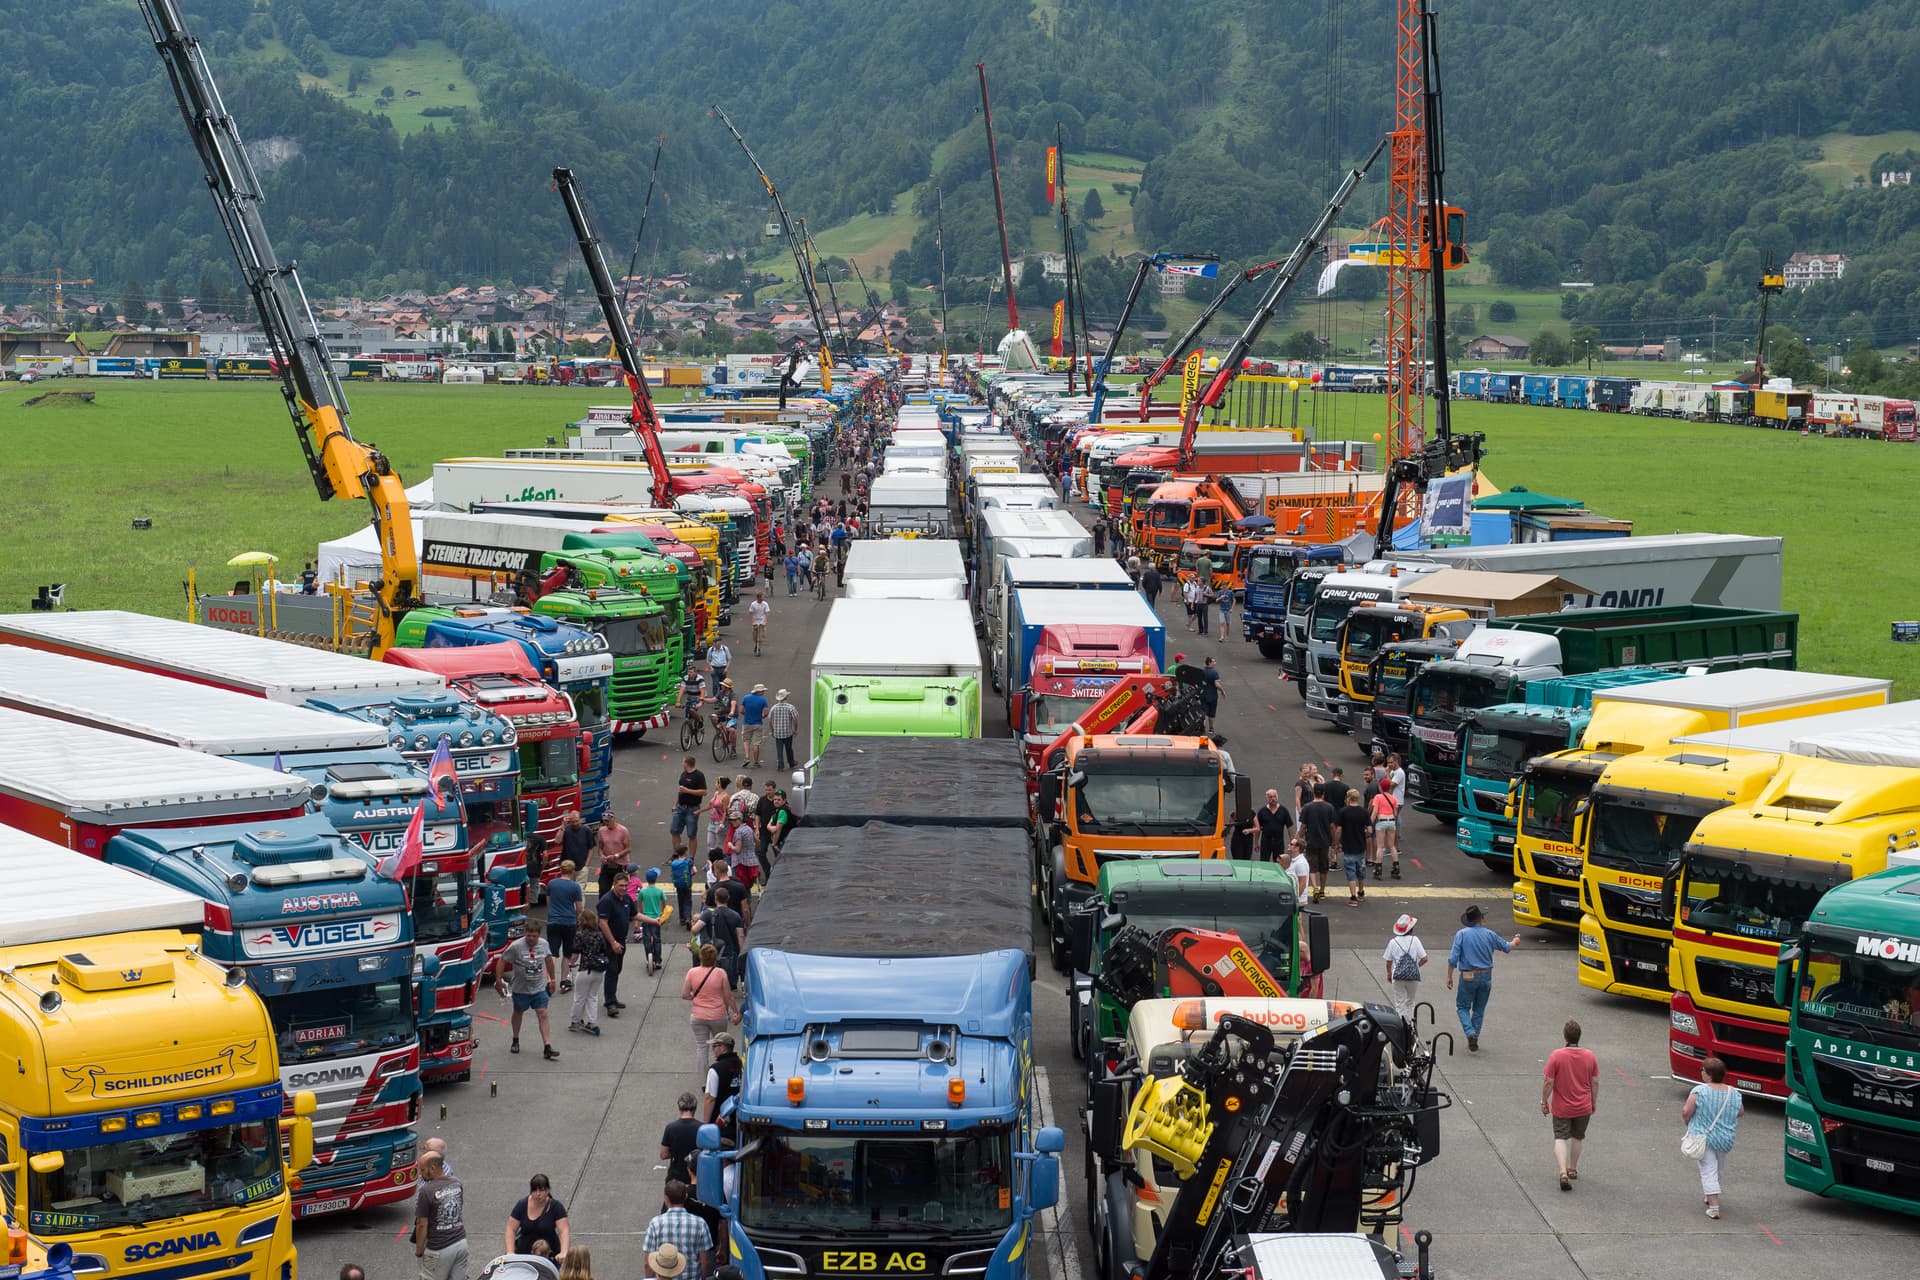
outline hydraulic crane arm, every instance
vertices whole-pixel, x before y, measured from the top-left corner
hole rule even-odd
[[[1168,263],[1176,260],[1206,263],[1218,263],[1218,256],[1207,254],[1181,254],[1159,252],[1142,259],[1127,293],[1120,315],[1102,356],[1093,369],[1091,392],[1093,399],[1089,422],[1100,423],[1108,391],[1107,378],[1121,339],[1147,278],[1152,272],[1164,269]]]
[[[1252,346],[1257,341],[1308,264],[1353,192],[1385,149],[1388,141],[1384,137],[1362,165],[1348,173],[1311,229],[1283,263],[1246,327],[1222,359],[1220,368],[1199,397],[1189,407],[1183,420],[1178,461],[1183,468],[1192,466],[1194,440],[1201,411],[1218,406]]]
[[[294,265],[279,263],[260,212],[265,197],[233,120],[215,85],[200,42],[187,31],[176,0],[141,0],[141,7],[186,124],[202,159],[207,184],[236,260],[248,284],[280,373],[283,395],[320,498],[367,498],[381,551],[382,576],[376,592],[373,656],[377,658],[393,643],[399,618],[418,603],[419,570],[405,485],[378,448],[355,440],[347,426],[348,406]]]
[[[599,236],[571,168],[559,167],[552,170],[552,181],[563,201],[574,230],[585,267],[592,282],[632,396],[630,419],[645,450],[656,507],[671,508],[673,504],[673,481],[660,439],[661,425],[646,384],[645,373],[624,312],[618,301]]]
[[[1152,391],[1185,356],[1202,335],[1213,318],[1240,286],[1280,266],[1280,262],[1276,260],[1249,267],[1228,282],[1213,298],[1175,345],[1164,360],[1141,384],[1140,413],[1143,423],[1146,418]]]
[[[831,339],[806,249],[777,189],[767,172],[754,155],[743,136],[723,110],[717,104],[711,109],[727,129],[752,165],[769,194],[795,262],[799,282],[805,294],[819,343],[822,389],[831,391]]]

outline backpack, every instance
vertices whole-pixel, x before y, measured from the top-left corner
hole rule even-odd
[[[1402,944],[1393,960],[1392,979],[1397,982],[1417,982],[1421,980],[1421,967],[1411,948],[1405,945],[1405,935],[1395,940]]]

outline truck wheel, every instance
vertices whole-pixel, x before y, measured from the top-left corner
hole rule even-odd
[[[1283,645],[1280,640],[1268,638],[1263,638],[1257,641],[1257,647],[1262,657],[1271,660],[1278,661],[1282,657]]]

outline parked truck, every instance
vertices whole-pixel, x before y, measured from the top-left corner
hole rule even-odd
[[[1167,571],[1175,565],[1181,546],[1187,541],[1223,534],[1253,517],[1265,517],[1278,533],[1326,542],[1348,538],[1360,531],[1379,504],[1383,478],[1380,473],[1344,468],[1337,457],[1332,459],[1333,470],[1303,469],[1302,446],[1296,444],[1276,455],[1287,463],[1268,472],[1171,477],[1152,490],[1137,511],[1131,531],[1134,547]],[[1118,463],[1142,455],[1122,455]],[[1357,461],[1357,447],[1347,445]]]
[[[1797,937],[1824,893],[1835,885],[1878,873],[1897,857],[1920,858],[1920,704],[1909,701],[1688,738],[1702,748],[1781,751],[1780,769],[1750,807],[1730,807],[1706,816],[1694,830],[1668,892],[1674,920],[1670,955],[1670,1064],[1676,1078],[1699,1080],[1706,1057],[1717,1056],[1728,1065],[1728,1082],[1745,1091],[1776,1098],[1787,1098],[1786,1055],[1787,1009],[1773,1003],[1773,964],[1780,948]]]
[[[1785,1110],[1785,1177],[1787,1184],[1822,1196],[1906,1214],[1920,1214],[1920,1117],[1911,1105],[1911,1071],[1920,1054],[1920,1024],[1915,1023],[1915,992],[1920,989],[1920,868],[1909,853],[1897,853],[1892,870],[1832,886],[1778,953],[1771,1000],[1789,1014],[1787,1052],[1790,1093]]]
[[[1387,645],[1430,639],[1464,641],[1480,626],[1484,616],[1467,608],[1402,599],[1393,602],[1355,606],[1342,623],[1337,642],[1339,661],[1337,726],[1354,734],[1362,743],[1372,743],[1372,715],[1376,692],[1375,661]]]
[[[967,580],[959,540],[922,538],[918,539],[861,539],[848,547],[844,577],[844,595],[850,599],[872,598],[966,600]]]
[[[1477,570],[1555,574],[1584,589],[1568,593],[1561,606],[1566,609],[1633,608],[1696,604],[1773,612],[1781,607],[1782,538],[1685,532],[1681,534],[1430,549],[1392,558]]]
[[[1022,1280],[1033,1253],[1033,1216],[1057,1201],[1062,1132],[1039,1124],[1031,990],[1032,958],[1020,944],[1030,927],[1023,832],[912,827],[879,822],[857,827],[801,829],[783,846],[781,874],[759,903],[744,960],[741,999],[746,1062],[730,1120],[739,1140],[723,1153],[717,1126],[701,1129],[697,1195],[726,1218],[731,1259],[747,1280],[794,1274],[966,1274],[992,1280]],[[739,1168],[728,1193],[725,1165]],[[966,858],[953,856],[964,834]]]
[[[995,616],[992,611],[1004,607],[1006,565],[1022,559],[1091,559],[1091,536],[1069,512],[1053,510],[1000,510],[984,512],[976,530],[974,550],[974,601],[984,620]]]
[[[325,817],[348,841],[376,859],[399,852],[416,809],[427,806],[421,830],[421,861],[409,885],[416,950],[440,965],[434,1005],[419,1002],[417,1014],[423,1080],[466,1079],[471,1073],[474,1044],[471,1012],[488,935],[489,913],[480,901],[478,848],[471,848],[460,806],[449,803],[443,808],[429,798],[429,777],[389,744],[387,728],[366,721],[63,655],[0,645],[0,706],[301,776],[310,784],[308,809]]]
[[[27,713],[0,709],[0,823],[65,844],[74,850],[192,893],[203,901],[202,947],[209,959],[233,967],[264,1000],[273,1021],[286,1099],[305,1089],[316,1094],[314,1166],[302,1172],[292,1205],[297,1218],[404,1201],[413,1194],[420,1084],[412,975],[416,959],[403,884],[376,876],[374,860],[340,836],[322,816],[304,814],[309,786],[303,778]],[[429,990],[438,973],[430,970],[422,978]]]
[[[179,1241],[220,1262],[220,1274],[250,1280],[285,1280],[296,1265],[289,1186],[312,1163],[315,1098],[311,1090],[282,1091],[274,1023],[242,971],[210,960],[199,944],[205,906],[200,897],[0,825],[0,891],[9,906],[0,922],[0,1020],[15,1068],[0,1088],[0,1128],[13,1169],[6,1181],[4,1211],[14,1228],[13,1267],[47,1268],[51,1249],[71,1250],[74,1269],[47,1271],[48,1277],[75,1275],[79,1266],[121,1278],[179,1276]]]
[[[891,474],[876,476],[870,485],[868,517],[863,523],[863,532],[870,537],[891,537],[906,534],[920,537],[945,538],[953,536],[951,513],[951,485],[945,476]]]
[[[1780,754],[1686,744],[1649,749],[1609,762],[1594,786],[1586,816],[1577,969],[1582,986],[1665,1003],[1671,998],[1668,971],[1673,915],[1664,893],[1675,865],[1701,819],[1722,808],[1752,804],[1778,771]],[[1695,733],[1715,732],[1884,704],[1888,699],[1890,680],[1761,669],[1721,673],[1725,682]],[[1609,698],[1669,705],[1678,681],[1614,691]]]
[[[1022,587],[1009,592],[1005,648],[995,659],[997,681],[1006,693],[1007,723],[1019,739],[1037,735],[1051,741],[1124,674],[1157,672],[1165,668],[1165,626],[1137,591],[1092,591]]]
[[[465,606],[416,609],[410,612],[397,629],[396,645],[403,648],[471,647],[506,642],[518,645],[543,682],[560,692],[573,706],[587,758],[581,777],[580,807],[585,821],[597,824],[608,810],[612,754],[612,737],[609,713],[613,660],[603,635],[522,610]]]
[[[982,664],[968,609],[964,602],[941,600],[840,599],[833,603],[812,659],[811,753],[817,756],[832,738],[848,736],[980,737],[982,726]]]
[[[1010,614],[1010,594],[1019,589],[1136,592],[1137,588],[1121,563],[1106,557],[1014,557],[1001,565],[998,591],[984,601],[976,596],[972,606],[980,619],[989,653],[1004,653],[1008,643],[1007,624]]]
[[[1666,670],[1725,670],[1752,667],[1792,669],[1797,648],[1797,614],[1694,604],[1630,609],[1578,609],[1538,616],[1494,619],[1465,640],[1452,656],[1426,665],[1417,677],[1411,697],[1413,753],[1408,773],[1408,802],[1446,822],[1458,816],[1461,734],[1470,712],[1522,699],[1527,682],[1643,664]]]
[[[1438,571],[1439,566],[1375,560],[1357,566],[1336,565],[1317,582],[1306,624],[1305,710],[1308,718],[1338,727],[1350,724],[1352,718],[1341,689],[1341,633],[1348,615],[1357,607],[1402,602],[1408,589],[1422,577]]]

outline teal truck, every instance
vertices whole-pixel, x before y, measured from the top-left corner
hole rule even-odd
[[[1461,736],[1469,712],[1523,701],[1529,682],[1639,665],[1681,671],[1760,667],[1794,669],[1798,618],[1796,613],[1690,604],[1647,608],[1570,610],[1559,613],[1491,619],[1461,643],[1451,658],[1430,662],[1417,674],[1409,700],[1412,721],[1407,800],[1413,807],[1450,823],[1458,817]]]
[[[1773,1003],[1790,1011],[1786,1076],[1791,1091],[1785,1108],[1785,1178],[1788,1184],[1820,1195],[1909,1214],[1920,1214],[1920,1114],[1913,1106],[1920,1073],[1920,903],[1920,868],[1910,853],[1889,858],[1907,865],[1837,885],[1826,892],[1794,941],[1782,947],[1775,973]]]
[[[965,601],[862,598],[835,600],[816,647],[812,664],[811,755],[817,757],[831,739],[843,737],[979,738],[982,730],[982,662],[969,607]]]
[[[1594,695],[1601,691],[1676,677],[1681,673],[1639,665],[1527,682],[1521,700],[1472,711],[1464,721],[1456,835],[1457,849],[1499,871],[1512,867],[1516,824],[1510,810],[1512,786],[1532,758],[1577,747],[1590,721]]]

